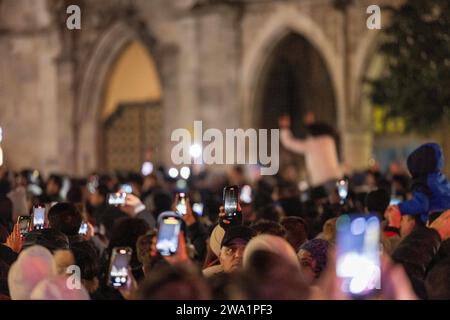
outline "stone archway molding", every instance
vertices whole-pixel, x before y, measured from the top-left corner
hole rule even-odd
[[[123,50],[133,41],[140,41],[147,47],[151,56],[149,39],[144,39],[142,33],[125,21],[119,21],[107,29],[107,31],[101,36],[92,52],[90,57],[84,68],[75,108],[74,126],[75,130],[75,173],[84,175],[94,170],[97,170],[99,166],[99,144],[101,140],[100,126],[99,122],[104,94],[104,90],[110,71],[112,67]],[[155,59],[157,72],[159,77],[157,58]]]
[[[371,63],[377,52],[378,40],[380,34],[380,30],[368,30],[361,39],[355,53],[352,71],[353,71],[353,81],[350,83],[354,84],[351,97],[351,105],[355,108],[364,108],[355,114],[359,115],[356,120],[357,123],[367,126],[371,123],[370,110],[367,110],[368,106],[363,104],[362,98],[363,98],[364,79],[366,76]]]
[[[259,84],[259,80],[264,77],[264,69],[275,47],[283,37],[292,32],[297,33],[305,37],[320,54],[330,75],[336,101],[337,115],[337,127],[341,130],[344,126],[345,116],[344,107],[344,90],[342,78],[342,69],[341,58],[334,48],[332,41],[328,39],[320,26],[308,16],[291,8],[287,7],[279,10],[270,17],[265,25],[263,25],[254,40],[243,60],[242,71],[241,102],[243,109],[243,113],[241,123],[244,127],[251,127],[255,125],[255,120],[253,116],[257,110],[255,110],[257,104]]]
[[[118,22],[106,31],[97,44],[85,68],[81,83],[76,111],[76,121],[80,124],[89,118],[96,115],[99,111],[103,87],[109,71],[111,67],[115,62],[121,51],[132,41],[138,39],[138,35],[128,26],[122,22]]]
[[[373,137],[372,130],[372,111],[370,105],[366,103],[363,98],[364,90],[364,79],[376,53],[378,44],[377,42],[380,32],[377,30],[369,30],[364,33],[359,42],[352,60],[352,64],[350,84],[350,108],[349,112],[353,114],[351,122],[348,122],[343,137],[343,142],[345,158],[345,170],[348,174],[356,170],[362,170],[366,169],[372,156]]]

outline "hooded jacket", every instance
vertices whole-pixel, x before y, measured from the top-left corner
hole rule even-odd
[[[39,282],[48,277],[56,275],[56,264],[50,251],[42,246],[36,245],[28,248],[22,251],[15,262],[12,264],[8,274],[8,283],[11,300],[30,300],[31,291],[36,287]]]
[[[413,179],[413,183],[412,187],[413,195],[412,199],[399,204],[399,209],[402,215],[421,215],[421,220],[425,223],[428,219],[428,215],[437,212],[442,212],[450,208],[450,183],[442,171],[444,163],[443,153],[439,145],[435,143],[428,143],[422,145],[410,154],[407,160],[408,169]]]

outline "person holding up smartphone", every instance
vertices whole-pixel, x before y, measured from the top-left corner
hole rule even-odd
[[[280,140],[283,146],[288,150],[297,154],[302,154],[305,156],[306,168],[308,174],[309,182],[312,188],[317,190],[320,189],[325,190],[329,195],[335,187],[335,181],[341,179],[343,175],[343,171],[338,156],[337,135],[332,127],[324,123],[316,122],[314,114],[309,112],[305,117],[305,125],[309,135],[304,139],[298,139],[294,137],[291,131],[291,121],[290,116],[284,115],[279,118],[280,136]]]
[[[146,221],[149,225],[151,229],[155,228],[156,224],[155,218],[151,212],[147,210],[145,206],[140,199],[136,195],[132,194],[126,194],[125,200],[124,204],[120,205],[120,210],[128,215],[129,217],[142,219]]]
[[[17,220],[17,222],[20,226],[20,233],[23,238],[30,230],[31,218],[30,216],[19,216]]]
[[[224,188],[223,197],[223,206],[220,207],[219,219],[219,223],[222,228],[226,228],[237,225],[242,225],[243,223],[241,206],[240,205],[240,192],[238,186],[228,186]]]
[[[188,227],[196,223],[196,218],[193,212],[190,202],[190,198],[184,193],[177,193],[174,200],[172,207],[173,211],[178,213],[182,216],[181,217]]]
[[[182,192],[178,192],[176,196],[176,200],[175,212],[179,213],[182,217],[183,216],[187,214],[187,210],[186,201],[187,197],[186,193]]]
[[[198,220],[198,218],[194,212],[191,205],[189,196],[184,193],[184,204],[186,208],[186,214],[181,217],[184,222],[186,226],[186,235],[189,239],[195,250],[196,254],[196,260],[203,261],[206,255],[207,248],[206,243],[208,236],[207,230],[204,227]],[[178,204],[180,204],[180,194],[177,194],[174,201],[172,207],[175,212]]]
[[[114,247],[113,250],[107,277],[107,285],[117,290],[121,294],[124,299],[128,300],[132,299],[134,293],[138,287],[137,282],[133,274],[130,264],[133,249],[129,247]]]
[[[165,261],[172,265],[184,263],[189,263],[190,261],[189,256],[187,251],[187,247],[185,237],[183,231],[179,231],[177,235],[177,248],[174,253],[170,255],[162,256]],[[153,257],[159,256],[159,252],[157,246],[158,240],[152,244],[150,255]],[[160,236],[158,233],[158,239]]]

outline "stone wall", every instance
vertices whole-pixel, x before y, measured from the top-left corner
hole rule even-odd
[[[371,155],[372,140],[370,111],[360,107],[361,81],[376,46],[377,32],[366,28],[366,6],[375,3],[393,2],[381,0],[362,0],[349,7],[345,34],[343,13],[333,7],[331,0],[253,1],[139,0],[128,2],[116,0],[86,0],[82,1],[50,0],[1,0],[0,5],[0,117],[0,124],[4,129],[4,150],[7,163],[14,169],[32,166],[47,172],[53,171],[84,174],[99,167],[100,119],[103,88],[110,68],[121,51],[130,41],[138,39],[145,44],[156,63],[162,83],[164,119],[163,135],[166,139],[164,154],[165,161],[170,161],[170,133],[177,127],[191,128],[194,120],[202,119],[205,126],[219,129],[255,126],[257,109],[258,79],[264,75],[264,65],[277,42],[290,32],[300,33],[319,51],[330,74],[337,106],[336,124],[343,138],[343,151],[345,160],[351,168],[364,167]],[[65,8],[74,2],[82,7],[82,31],[70,31],[65,28]]]
[[[58,84],[57,67],[54,62],[60,47],[57,31],[51,24],[51,17],[48,11],[44,0],[30,1],[9,1],[1,1],[0,35],[0,124],[3,128],[4,134],[3,146],[6,162],[15,168],[32,167],[45,168],[49,170],[59,170],[63,165],[58,156],[60,151],[57,138],[59,115],[57,84]]]

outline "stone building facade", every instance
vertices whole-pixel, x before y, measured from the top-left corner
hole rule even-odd
[[[131,1],[107,0],[0,0],[0,125],[4,130],[3,147],[7,164],[14,169],[35,167],[46,172],[84,174],[102,167],[99,151],[102,127],[101,118],[105,87],[111,69],[124,48],[135,40],[143,44],[154,61],[161,86],[162,129],[162,158],[170,163],[170,133],[176,128],[192,126],[194,120],[203,120],[204,126],[219,129],[261,127],[260,113],[264,111],[261,105],[262,81],[267,75],[267,66],[278,44],[291,34],[300,35],[319,56],[331,85],[322,89],[331,91],[334,123],[341,136],[343,161],[352,169],[365,167],[372,153],[371,108],[363,102],[363,79],[376,52],[379,30],[369,30],[366,25],[368,5],[394,1],[355,0],[344,10],[338,7],[335,0],[137,0]],[[81,30],[68,30],[66,26],[66,7],[75,3],[81,7]]]

